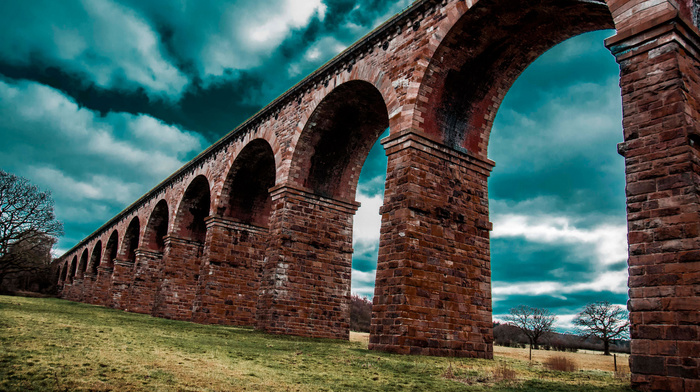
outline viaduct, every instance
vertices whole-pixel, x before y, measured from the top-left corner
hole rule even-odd
[[[359,204],[354,200],[360,169],[370,149],[387,127],[391,134],[382,140],[388,159],[369,349],[408,354],[493,358],[493,348],[487,179],[494,164],[486,155],[490,129],[502,99],[521,72],[547,49],[575,35],[599,29],[615,29],[616,34],[605,41],[620,66],[624,137],[617,150],[625,157],[629,256],[629,303],[632,342],[630,359],[633,387],[644,390],[700,391],[700,45],[700,6],[696,0],[418,0],[282,95],[68,251],[58,260],[59,286],[63,298],[198,323],[250,325],[269,333],[347,339],[352,247],[352,219]]]

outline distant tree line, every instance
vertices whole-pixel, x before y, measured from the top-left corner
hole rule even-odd
[[[547,310],[522,305],[511,309],[505,323],[494,322],[494,344],[509,347],[525,347],[529,344],[531,348],[538,349],[565,351],[575,351],[579,349],[598,350],[603,351],[606,356],[613,352],[630,353],[628,312],[623,308],[613,305],[606,301],[602,301],[588,304],[576,317],[573,322],[576,328],[576,334],[559,333],[554,331],[553,326],[556,316]]]

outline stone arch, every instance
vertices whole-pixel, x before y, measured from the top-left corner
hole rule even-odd
[[[78,261],[77,256],[74,256],[72,260],[71,260],[69,273],[68,275],[69,283],[73,283],[74,278],[76,277],[76,273],[77,265]]]
[[[381,93],[375,86],[368,82],[359,80],[353,80],[335,87],[316,107],[306,123],[297,143],[293,157],[290,178],[299,186],[305,188],[318,195],[345,201],[353,201],[361,168],[369,151],[379,137],[389,126],[389,118],[387,106]]]
[[[173,231],[178,237],[203,243],[206,236],[206,225],[205,220],[210,214],[210,208],[211,202],[209,182],[207,178],[203,175],[199,175],[191,181],[180,202],[175,219]]]
[[[106,261],[105,266],[108,268],[114,268],[114,260],[116,259],[118,252],[118,231],[114,230],[110,236],[108,240],[105,248],[104,257],[106,257]]]
[[[68,267],[68,263],[63,263],[61,266],[61,268],[59,274],[59,283],[61,282],[65,282],[67,275]]]
[[[164,237],[168,234],[169,212],[167,201],[163,199],[158,202],[151,213],[151,214],[145,229],[142,246],[150,250],[159,252],[163,252],[165,245]]]
[[[267,227],[271,208],[271,198],[268,190],[275,185],[276,177],[275,155],[269,143],[263,139],[254,139],[243,148],[234,161],[229,171],[223,186],[220,204],[217,209],[217,214],[247,224],[263,227]]]
[[[124,261],[135,262],[136,255],[135,252],[139,244],[140,228],[139,217],[134,217],[131,221],[125,232],[121,247],[121,255]]]
[[[98,271],[98,268],[101,262],[102,254],[102,241],[98,241],[93,248],[89,263],[89,269],[91,274],[96,275]]]
[[[79,277],[83,277],[85,273],[87,268],[88,258],[88,250],[87,248],[83,250],[80,260],[79,266],[77,272],[77,273]]]
[[[569,38],[590,31],[614,28],[612,16],[606,4],[601,1],[559,0],[540,0],[524,3],[511,0],[481,0],[459,18],[449,29],[433,54],[418,94],[426,100],[418,99],[413,124],[417,123],[420,117],[422,130],[452,148],[468,151],[482,158],[486,158],[489,135],[496,113],[504,96],[523,70],[548,49]]]

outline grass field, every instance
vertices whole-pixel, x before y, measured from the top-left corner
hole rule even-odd
[[[338,341],[269,335],[246,328],[201,325],[155,318],[61,300],[0,296],[0,391],[345,391],[629,391],[629,382],[609,372],[597,370],[562,372],[546,370],[539,364],[499,355],[495,361],[484,360],[404,356],[368,351],[362,335],[353,335],[353,341]]]

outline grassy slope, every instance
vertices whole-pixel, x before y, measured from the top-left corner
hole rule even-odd
[[[126,391],[302,391],[337,390],[368,391],[374,390],[423,391],[490,390],[628,391],[628,383],[617,380],[608,372],[590,371],[571,373],[550,372],[515,359],[499,358],[495,361],[390,355],[366,350],[361,343],[268,335],[246,328],[201,325],[160,319],[61,300],[0,296],[0,391],[63,391],[67,390]],[[516,372],[516,380],[499,380],[494,372],[504,365]]]

